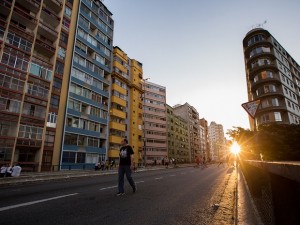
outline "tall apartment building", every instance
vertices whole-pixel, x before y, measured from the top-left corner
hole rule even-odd
[[[167,131],[168,137],[167,135],[168,145],[168,157],[172,159],[176,159],[177,162],[182,163],[189,162],[189,152],[188,131],[188,126],[187,121],[173,113],[173,109],[171,106],[167,105]]]
[[[156,160],[158,164],[163,158],[167,156],[167,139],[166,102],[166,88],[160,85],[144,80],[144,96],[143,103],[144,131],[143,129],[144,147],[143,156],[147,164],[148,163],[152,163]]]
[[[121,140],[126,137],[133,148],[134,152],[134,159],[136,163],[143,163],[142,153],[143,147],[143,142],[142,135],[143,137],[142,126],[143,122],[142,111],[143,92],[142,83],[143,73],[142,64],[134,59],[130,59],[125,52],[118,47],[114,47],[113,54],[113,63],[112,82],[111,93],[110,116],[109,148],[108,153],[108,159],[118,161]]]
[[[67,101],[61,101],[62,108],[65,108],[65,122],[63,126],[63,138],[59,163],[63,166],[81,167],[82,166],[92,166],[101,159],[106,157],[108,142],[108,130],[109,112],[111,77],[113,29],[114,24],[109,10],[100,1],[84,0],[79,1],[78,20],[76,27],[76,32],[69,35],[75,35],[74,48],[71,48],[65,53],[70,55],[70,61],[65,65],[71,65],[70,77],[67,84],[68,92],[65,99]],[[57,139],[58,143],[61,141]]]
[[[105,155],[106,151],[108,102],[110,82],[109,80],[113,29],[111,14],[101,2],[88,0],[75,1],[69,0],[2,0],[0,4],[0,122],[0,161],[11,163],[20,162],[24,170],[29,168],[36,171],[49,170],[55,165],[92,163],[101,155]]]
[[[186,103],[182,105],[175,105],[173,108],[173,112],[174,114],[179,116],[186,120],[188,125],[188,133],[189,153],[189,162],[194,162],[196,156],[200,156],[201,155],[200,144],[200,135],[199,118],[199,114],[195,108],[187,103]]]
[[[209,142],[208,133],[208,123],[206,119],[204,118],[203,118],[199,120],[200,132],[200,149],[202,156],[205,156],[207,158],[211,158]]]
[[[226,155],[226,148],[227,150],[225,143],[226,140],[224,136],[224,132],[223,127],[221,124],[217,124],[216,122],[212,121],[209,126],[208,129],[208,134],[210,146],[211,159],[214,160],[219,160],[223,159]]]
[[[243,45],[245,64],[247,85],[248,97],[249,101],[256,100],[260,100],[261,103],[257,111],[255,119],[255,123],[257,127],[261,124],[276,122],[276,123],[291,124],[299,124],[300,118],[299,100],[300,92],[300,66],[275,38],[266,30],[258,28],[248,32],[243,40]],[[251,129],[254,129],[254,120],[250,118]]]

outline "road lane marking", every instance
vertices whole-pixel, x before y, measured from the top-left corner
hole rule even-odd
[[[139,181],[135,182],[136,184],[139,183],[143,183],[145,181]]]
[[[163,178],[164,177],[159,177],[154,179],[159,180]]]
[[[74,193],[72,194],[64,195],[50,198],[38,200],[37,201],[33,201],[25,203],[18,204],[0,208],[0,212],[3,211],[11,209],[20,207],[27,206],[40,203],[44,202],[58,199],[67,197],[76,195],[79,193]]]
[[[172,177],[177,176],[175,174],[171,174],[170,177]]]
[[[101,190],[105,190],[115,188],[118,186],[109,186],[111,187],[106,187],[99,189]]]
[[[112,186],[108,187],[100,188],[101,191],[104,190],[115,188],[117,188],[117,186]],[[136,184],[145,182],[143,181],[139,181],[135,182]]]

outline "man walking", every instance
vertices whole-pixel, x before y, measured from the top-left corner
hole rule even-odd
[[[134,167],[133,155],[134,153],[132,147],[128,144],[128,140],[127,139],[123,139],[121,143],[121,146],[119,156],[119,160],[118,179],[118,191],[117,196],[123,195],[125,194],[124,189],[124,176],[126,173],[126,177],[133,190],[133,193],[135,193],[137,189],[132,177],[131,174]]]

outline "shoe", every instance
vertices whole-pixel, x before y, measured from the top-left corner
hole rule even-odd
[[[115,195],[118,196],[125,195],[125,193],[123,192],[119,192]]]
[[[136,184],[133,188],[133,192],[134,194],[137,190],[137,188]]]

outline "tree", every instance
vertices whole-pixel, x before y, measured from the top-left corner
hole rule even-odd
[[[257,132],[246,130],[240,127],[234,127],[234,129],[227,132],[228,135],[241,146],[241,156],[245,159],[260,159],[260,154],[262,154],[264,160],[287,160],[291,161],[300,160],[300,125],[292,125],[272,123],[270,124],[264,124],[259,126]]]

